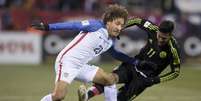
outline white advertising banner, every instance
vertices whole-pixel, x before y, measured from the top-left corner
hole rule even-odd
[[[41,35],[37,34],[33,34],[26,32],[0,32],[0,64],[39,64],[42,60],[42,39]]]

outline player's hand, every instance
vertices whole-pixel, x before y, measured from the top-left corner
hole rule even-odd
[[[155,84],[161,83],[160,82],[160,78],[158,77],[150,77],[146,78],[143,78],[144,84],[146,87],[149,87]]]
[[[42,22],[38,22],[40,23],[34,23],[30,26],[33,27],[34,29],[41,30],[45,30],[45,31],[49,30],[49,26],[46,24]]]

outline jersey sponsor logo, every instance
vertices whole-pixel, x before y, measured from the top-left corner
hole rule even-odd
[[[160,58],[166,58],[167,57],[167,53],[165,51],[161,51],[159,54]]]
[[[98,47],[94,49],[95,54],[99,54],[103,49],[103,48],[100,44]]]
[[[88,20],[84,20],[82,21],[81,22],[83,26],[89,25],[89,21]]]

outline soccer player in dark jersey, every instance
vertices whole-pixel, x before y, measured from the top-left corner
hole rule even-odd
[[[113,70],[113,73],[117,73],[117,74],[121,75],[119,79],[119,84],[124,83],[124,87],[123,85],[119,90],[118,97],[118,101],[131,101],[144,91],[147,88],[155,84],[157,84],[171,80],[172,80],[179,76],[180,70],[180,57],[177,43],[172,33],[173,33],[174,27],[174,23],[171,21],[166,20],[161,22],[159,26],[145,19],[137,18],[132,18],[127,21],[127,22],[126,26],[124,30],[127,28],[135,25],[144,30],[147,32],[148,36],[147,42],[145,46],[141,49],[139,54],[134,57],[140,61],[140,62],[147,61],[154,63],[153,65],[148,64],[139,63],[139,65],[134,66],[134,65],[127,63],[123,63],[115,70]],[[84,93],[80,93],[79,97],[84,99],[80,101],[86,101],[92,97],[101,93],[104,92],[104,87],[101,85],[95,84],[94,86],[89,89]],[[160,73],[166,68],[170,66],[171,71],[167,73],[163,74]],[[154,66],[155,63],[156,66]]]

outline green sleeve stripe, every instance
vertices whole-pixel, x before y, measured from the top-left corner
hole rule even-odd
[[[142,20],[143,19],[137,18],[132,18],[134,19],[130,19],[127,21],[126,28],[128,26],[141,24]]]
[[[136,96],[137,95],[133,95],[128,101],[133,101],[133,100]]]
[[[152,24],[148,26],[148,29],[151,31],[158,31],[158,26]]]
[[[169,42],[170,48],[171,46],[171,50],[173,57],[173,62],[174,70],[173,71],[162,76],[160,76],[160,80],[161,82],[165,82],[171,80],[172,80],[179,76],[180,70],[180,60],[177,49],[173,46],[172,41],[171,39]]]
[[[176,65],[180,64],[180,59],[177,51],[176,48],[173,47],[171,39],[169,42],[171,49],[172,55],[173,53],[173,57],[174,61],[173,59],[173,64]]]
[[[163,76],[160,77],[160,82],[164,82],[175,79],[175,78],[179,76],[179,71],[176,71],[172,73],[169,73],[169,75]]]
[[[142,27],[147,30],[147,31],[152,32],[158,31],[158,26],[157,26],[153,24],[147,20],[139,18],[131,18],[130,20],[129,18],[126,24],[125,28],[135,25]],[[151,23],[149,25],[145,27],[144,24],[147,22]]]

